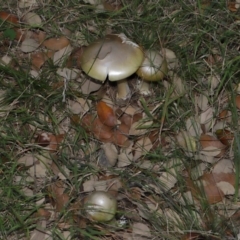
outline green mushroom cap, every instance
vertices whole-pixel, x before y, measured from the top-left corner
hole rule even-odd
[[[151,50],[147,50],[145,53],[145,58],[142,64],[136,72],[139,77],[146,81],[158,81],[162,80],[167,73],[168,72],[168,68],[166,59],[159,53],[156,51]]]
[[[107,78],[111,81],[116,81],[121,80],[128,77],[137,71],[143,60],[144,56],[143,52],[140,46],[135,43],[131,41],[123,34],[112,34],[104,36],[105,37],[94,42],[87,47],[86,48],[83,53],[80,60],[82,69],[86,74],[93,78],[104,82]]]

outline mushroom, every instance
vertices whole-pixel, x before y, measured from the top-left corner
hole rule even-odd
[[[111,220],[112,220],[116,213],[117,209],[117,202],[115,198],[110,194],[106,192],[100,191],[96,191],[87,196],[87,197],[84,202],[84,209],[89,217],[93,220],[95,221],[102,222],[107,222]]]
[[[149,84],[147,81],[152,81],[154,82],[162,80],[167,73],[168,72],[168,68],[166,59],[161,54],[156,51],[152,50],[147,50],[145,53],[145,58],[142,64],[139,68],[136,73],[142,80],[140,85],[139,88],[140,93],[144,95],[150,95]]]
[[[126,78],[133,74],[138,69],[142,62],[144,57],[143,52],[140,46],[128,39],[125,35],[121,33],[122,34],[110,34],[105,36],[105,37],[94,42],[87,47],[86,48],[83,53],[80,60],[82,69],[86,74],[93,78],[104,82],[107,78],[111,81],[118,81],[117,84],[118,87],[117,98],[124,100],[130,98],[130,90],[126,80]]]

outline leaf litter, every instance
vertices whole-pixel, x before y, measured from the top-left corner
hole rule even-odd
[[[232,124],[234,112],[231,108],[231,99],[226,103],[224,94],[219,94],[218,88],[222,77],[212,69],[223,60],[215,50],[203,62],[203,66],[210,68],[212,72],[199,77],[198,83],[204,90],[193,89],[191,93],[180,71],[182,61],[172,49],[163,48],[160,52],[165,53],[169,68],[169,73],[162,85],[162,100],[145,98],[134,93],[130,101],[121,105],[115,100],[116,90],[110,83],[101,84],[85,76],[80,68],[79,55],[74,55],[76,42],[71,37],[73,32],[64,35],[64,30],[57,36],[53,36],[45,26],[45,16],[34,12],[39,3],[35,1],[18,1],[19,8],[26,12],[21,19],[26,25],[19,29],[19,18],[13,14],[2,12],[0,17],[3,21],[18,25],[11,28],[16,35],[15,44],[11,49],[19,58],[18,65],[14,65],[12,55],[6,50],[1,58],[1,65],[11,67],[15,70],[23,69],[24,73],[28,73],[23,62],[29,59],[29,67],[32,75],[38,76],[21,90],[17,75],[5,74],[5,86],[12,83],[21,93],[15,96],[19,101],[1,105],[1,117],[7,119],[1,128],[3,137],[10,136],[7,129],[8,119],[16,118],[15,124],[16,132],[24,137],[17,140],[17,147],[13,147],[11,139],[7,140],[6,148],[11,146],[18,168],[14,179],[24,197],[33,198],[34,205],[38,207],[35,211],[35,228],[31,230],[30,239],[54,239],[54,235],[59,234],[66,239],[73,239],[77,236],[84,237],[86,226],[90,226],[96,231],[103,231],[106,236],[126,236],[122,239],[150,239],[158,236],[159,226],[164,235],[161,239],[168,239],[170,229],[183,239],[191,239],[183,227],[188,219],[184,217],[190,213],[196,222],[195,227],[207,232],[212,231],[208,227],[208,218],[212,217],[212,207],[217,209],[215,214],[228,221],[229,216],[216,208],[230,200],[238,201],[239,189],[237,182],[236,158],[231,150],[236,144],[236,135]],[[86,217],[82,208],[85,197],[93,191],[107,191],[118,200],[119,211],[107,227]],[[84,1],[83,7],[92,8],[96,14],[102,12],[121,11],[122,5],[111,1]],[[18,109],[27,107],[22,96],[29,100],[28,120],[25,126]],[[94,19],[87,22],[89,32],[99,34]],[[239,86],[235,85],[235,105],[239,110]],[[90,42],[80,30],[81,45],[86,45]],[[42,83],[42,89],[34,93],[35,99],[29,94],[29,89],[38,88]],[[203,217],[203,202],[208,204],[210,210]],[[138,81],[137,76],[129,78],[130,87]],[[1,90],[1,102],[8,93],[6,87]],[[75,235],[70,231],[79,227],[83,232]],[[227,8],[234,13],[238,6],[230,4]],[[186,110],[181,102],[185,103],[193,99],[194,103],[187,103],[190,107]],[[196,231],[192,235],[197,238],[204,236]],[[120,225],[121,219],[126,219],[127,225]],[[227,229],[225,233],[230,236],[234,234]],[[236,218],[237,211],[233,211],[231,216]],[[202,5],[202,11],[210,5]],[[36,113],[39,107],[41,118]],[[54,222],[55,233],[51,226]],[[212,103],[215,97],[220,98]],[[63,97],[54,99],[57,95]],[[36,109],[32,104],[38,104]],[[178,47],[185,45],[178,43]],[[62,101],[67,104],[61,106]],[[1,68],[1,72],[7,71]]]

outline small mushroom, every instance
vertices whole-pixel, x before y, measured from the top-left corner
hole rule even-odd
[[[115,198],[113,196],[106,192],[101,191],[97,191],[92,193],[88,196],[87,197],[84,202],[84,209],[90,219],[100,222],[107,222],[111,220],[112,220],[116,213],[117,209],[117,202]]]
[[[126,78],[133,74],[138,69],[142,62],[144,57],[143,52],[140,46],[130,40],[123,34],[110,34],[105,36],[105,37],[94,42],[87,47],[86,48],[81,56],[80,60],[82,69],[86,74],[95,79],[104,82],[107,78],[111,81],[118,81],[117,83],[118,89],[117,98],[127,100],[130,96],[130,90],[125,78]]]
[[[149,85],[148,81],[150,81],[154,82],[162,80],[167,73],[168,71],[167,61],[166,60],[161,54],[156,51],[152,50],[147,50],[145,53],[145,58],[142,64],[136,73],[142,80],[139,89],[140,93],[147,96],[151,94],[150,90],[149,89]]]

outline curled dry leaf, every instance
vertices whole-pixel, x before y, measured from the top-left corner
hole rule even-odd
[[[136,142],[133,148],[134,150],[134,154],[133,161],[135,161],[139,159],[141,157],[146,154],[152,149],[153,145],[151,141],[148,137],[145,136],[143,137]]]
[[[51,184],[48,188],[49,194],[51,197],[55,205],[56,211],[59,212],[63,210],[65,205],[68,203],[69,199],[69,195],[65,193],[65,185],[63,181],[59,180]]]
[[[215,132],[218,138],[223,144],[227,146],[231,146],[233,142],[234,138],[234,134],[229,130],[225,129],[219,129]]]
[[[228,173],[234,173],[234,166],[232,161],[228,159],[222,159],[218,161],[214,166],[212,172],[213,174]]]
[[[114,144],[110,143],[106,143],[101,146],[101,147],[104,151],[106,159],[106,166],[104,167],[112,167],[116,164],[118,157],[118,152]]]
[[[36,27],[41,25],[42,23],[41,19],[39,15],[33,12],[27,12],[22,19],[25,23],[31,26],[32,26]]]
[[[36,52],[31,54],[31,61],[33,69],[37,70],[38,71],[39,71],[41,67],[42,67],[45,62],[46,61],[50,58],[52,58],[53,54],[53,52],[49,51],[45,52]]]
[[[90,106],[92,101],[90,100],[89,100],[82,98],[76,98],[76,100],[74,100],[76,101],[68,100],[69,110],[74,114],[79,114],[83,115],[89,110],[89,106]]]
[[[11,64],[13,61],[12,57],[8,55],[4,55],[0,60],[0,64],[3,65],[8,66],[6,65],[11,65]]]
[[[195,138],[191,136],[189,132],[184,131],[180,131],[176,137],[177,142],[180,146],[181,147],[185,150],[187,151],[194,152],[197,150],[197,143]]]
[[[70,44],[70,41],[64,36],[62,36],[58,38],[50,38],[46,40],[41,44],[47,48],[47,49],[57,51],[66,47]]]
[[[76,67],[80,69],[81,68],[81,64],[80,60],[83,52],[85,48],[86,47],[77,47],[79,48],[74,48],[67,61],[66,66],[69,68]]]
[[[200,94],[200,95],[196,97],[196,101],[199,108],[203,111],[207,110],[209,108],[209,104],[208,99],[206,96],[207,95]]]
[[[72,80],[77,78],[79,74],[79,70],[77,69],[62,68],[58,68],[57,73],[60,76],[68,80]]]
[[[209,108],[200,114],[200,124],[203,124],[205,129],[203,129],[207,132],[212,128],[214,124],[216,119],[214,118],[213,117],[214,109],[211,107],[209,107]]]
[[[118,156],[118,161],[117,166],[120,167],[125,167],[131,164],[133,159],[133,155],[132,150],[133,143],[131,143],[128,148],[123,149],[125,148],[120,149],[120,154]]]
[[[81,93],[87,95],[98,90],[99,90],[102,85],[103,84],[99,83],[99,81],[97,82],[96,83],[94,79],[87,78],[89,79],[84,80],[84,81],[81,85],[80,87],[81,91]],[[79,79],[80,81],[82,80],[80,79]]]
[[[56,65],[61,66],[66,60],[71,53],[72,49],[72,46],[71,45],[67,45],[67,46],[61,49],[54,53],[53,58],[53,63]]]
[[[144,236],[145,237],[150,238],[152,237],[150,229],[147,225],[139,222],[137,223],[133,223],[132,228],[133,239],[134,238],[139,239],[140,236]]]
[[[99,101],[101,102],[98,102],[96,107],[97,109],[97,113],[99,118],[101,122],[107,126],[111,127],[115,127],[117,124],[118,123],[114,110],[103,101]]]
[[[33,7],[37,7],[38,5],[38,1],[36,0],[19,0],[18,3],[19,8],[24,8]]]
[[[17,16],[4,11],[0,11],[0,19],[7,22],[15,24],[18,24],[19,22],[19,20]]]
[[[124,133],[127,128],[128,130],[128,127],[125,127],[124,124],[121,124],[118,129],[114,129],[113,132],[113,136],[112,134],[111,140],[113,143],[121,147],[126,148],[130,146],[131,142],[128,137],[126,133]]]
[[[28,38],[30,39],[26,39],[22,42],[21,47],[21,51],[25,53],[29,53],[34,51],[39,47],[39,43],[36,40],[32,39]]]
[[[236,106],[239,110],[240,108],[240,95],[237,95],[235,99]]]
[[[206,134],[202,134],[200,138],[200,142],[202,149],[201,153],[205,155],[211,156],[220,157],[224,154],[226,150],[226,146],[219,141],[216,137]]]
[[[97,118],[95,119],[93,125],[94,123],[93,133],[96,138],[101,141],[106,142],[112,142],[112,133],[113,135],[112,129],[107,126],[103,124],[102,123],[99,118]]]
[[[193,137],[199,137],[202,133],[202,131],[199,119],[198,117],[191,117],[187,119],[186,124],[186,128],[188,133]]]

